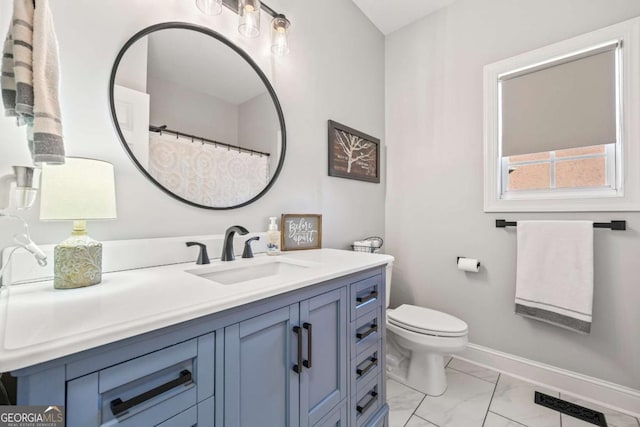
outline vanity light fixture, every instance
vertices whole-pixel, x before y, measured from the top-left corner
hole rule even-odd
[[[282,56],[289,53],[288,40],[288,34],[291,23],[284,15],[277,12],[260,0],[196,0],[196,4],[201,11],[206,14],[211,15],[221,13],[208,13],[207,10],[214,10],[213,6],[207,6],[215,3],[220,5],[220,12],[222,4],[239,15],[238,31],[241,35],[251,38],[257,38],[260,34],[260,19],[261,11],[265,12],[273,18],[271,22],[271,50],[274,55]]]
[[[221,14],[222,10],[222,0],[196,0],[196,4],[199,10],[203,13],[210,16],[217,15]]]
[[[116,219],[116,203],[113,165],[107,162],[92,159],[67,157],[65,165],[44,165],[42,170],[40,219],[56,221],[72,220],[74,222],[72,234],[69,238],[57,245],[54,250],[54,289],[70,289],[94,285],[101,282],[102,274],[102,244],[88,236],[86,228],[86,220]]]
[[[241,35],[250,38],[255,38],[259,36],[260,32],[260,16],[261,4],[260,0],[238,0],[238,13],[239,17],[238,30]]]
[[[271,50],[273,54],[280,56],[285,55],[289,53],[288,41],[287,38],[290,25],[290,22],[284,15],[280,14],[273,18],[271,26],[271,33],[272,41]]]

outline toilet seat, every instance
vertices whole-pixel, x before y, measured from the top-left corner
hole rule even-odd
[[[439,311],[407,304],[403,304],[394,310],[389,310],[387,313],[388,322],[396,326],[419,334],[443,337],[460,337],[468,334],[468,327],[465,322],[453,316]]]

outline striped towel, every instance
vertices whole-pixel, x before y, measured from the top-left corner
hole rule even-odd
[[[4,47],[2,69],[2,91],[6,116],[14,116],[18,118],[18,125],[24,125],[33,118],[34,97],[33,86],[33,23],[34,13],[33,2],[26,0],[15,0],[12,20]]]
[[[4,46],[2,68],[2,95],[6,116],[16,116],[18,125],[27,125],[27,138],[34,163],[64,164],[65,157],[59,101],[59,79],[58,46],[48,2],[48,0],[38,0],[37,8],[33,8],[33,0],[14,0],[13,19]]]

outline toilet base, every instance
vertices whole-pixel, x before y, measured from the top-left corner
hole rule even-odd
[[[447,381],[445,367],[445,355],[454,354],[464,349],[468,341],[467,335],[456,337],[439,337],[414,333],[387,322],[387,352],[391,356],[387,368],[389,376],[417,390],[430,396],[440,396],[447,390]]]
[[[434,353],[423,353],[421,354],[414,354],[408,368],[407,384],[411,387],[416,389],[430,396],[440,396],[447,390],[447,380],[444,365],[444,358],[442,354]]]
[[[446,373],[444,367],[445,360],[443,355],[438,354],[424,355],[419,359],[423,362],[415,364],[406,359],[399,366],[395,367],[387,366],[387,377],[406,385],[427,395],[435,397],[439,396],[445,393],[447,388],[447,382]],[[428,362],[426,359],[432,359]]]

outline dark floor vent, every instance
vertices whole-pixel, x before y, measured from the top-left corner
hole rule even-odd
[[[536,404],[538,404],[548,408],[584,421],[597,426],[608,427],[604,414],[600,412],[584,407],[575,404],[558,398],[541,393],[536,391],[534,400]]]

